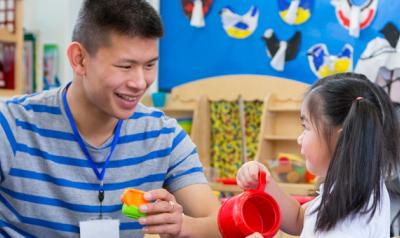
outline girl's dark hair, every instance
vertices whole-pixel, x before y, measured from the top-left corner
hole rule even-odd
[[[351,73],[345,73],[327,77],[316,82],[307,94],[306,106],[309,110],[311,122],[319,129],[318,133],[322,134],[329,148],[334,130],[338,128],[343,129],[338,136],[335,148],[331,148],[331,159],[325,180],[320,206],[313,212],[318,212],[315,231],[327,231],[335,227],[338,222],[350,216],[355,216],[359,213],[363,214],[371,213],[371,219],[375,212],[380,200],[382,193],[381,187],[386,177],[392,175],[397,169],[399,154],[399,146],[398,141],[400,137],[398,122],[394,108],[388,95],[379,87],[362,75]],[[372,203],[369,203],[372,195]]]
[[[160,38],[163,34],[163,28],[160,16],[150,4],[144,0],[85,0],[79,12],[78,19],[73,32],[72,40],[79,42],[83,45],[90,55],[94,55],[100,47],[107,46],[110,44],[110,34],[115,33],[131,37],[156,38]]]

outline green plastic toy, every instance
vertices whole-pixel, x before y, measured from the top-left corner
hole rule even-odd
[[[146,216],[146,214],[141,212],[139,209],[140,206],[148,203],[148,201],[144,199],[144,192],[140,190],[134,189],[126,189],[123,194],[122,197],[123,204],[122,209],[122,213],[129,218],[138,219],[141,217]]]

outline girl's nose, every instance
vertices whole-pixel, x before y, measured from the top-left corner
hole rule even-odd
[[[303,136],[304,133],[303,132],[298,136],[297,141],[297,142],[300,146],[302,144]]]

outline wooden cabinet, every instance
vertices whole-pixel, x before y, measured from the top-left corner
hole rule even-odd
[[[0,0],[0,62],[2,67],[0,67],[0,79],[3,79],[2,87],[0,89],[0,97],[8,97],[22,93],[22,84],[23,50],[23,24],[22,20],[23,10],[22,8],[23,0]]]
[[[193,118],[192,130],[190,136],[198,148],[200,159],[206,170],[210,167],[211,148],[210,131],[211,126],[210,117],[210,101],[225,100],[231,101],[237,100],[239,95],[245,100],[250,101],[257,100],[264,101],[263,115],[261,121],[261,125],[258,150],[256,158],[264,164],[268,161],[276,158],[277,153],[281,152],[299,154],[300,150],[296,140],[302,129],[300,121],[300,108],[303,96],[308,88],[307,84],[301,83],[296,81],[268,76],[254,75],[230,75],[203,79],[185,84],[177,87],[173,89],[168,97],[164,110],[166,114],[174,117],[185,116]],[[291,194],[302,195],[306,195],[310,194],[314,187],[309,184],[302,184],[280,183],[283,189]],[[240,189],[236,186],[211,183],[212,188],[216,190],[230,192],[240,192]]]
[[[262,118],[259,144],[258,148],[257,159],[265,165],[269,165],[269,160],[273,160],[277,159],[279,153],[289,153],[301,157],[300,152],[300,147],[297,142],[298,137],[302,131],[300,116],[300,112],[303,96],[302,94],[294,95],[285,95],[271,94],[265,99],[263,114]],[[312,195],[314,192],[314,184],[298,183],[280,183],[285,190],[291,194],[298,195]]]
[[[278,183],[281,188],[286,192],[290,194],[297,195],[302,195],[306,196],[314,193],[314,185],[308,184],[285,183],[284,183]],[[221,191],[222,192],[239,193],[242,191],[238,186],[234,185],[226,185],[219,183],[212,182],[210,185],[213,190]]]
[[[259,149],[257,158],[266,165],[269,160],[276,159],[279,152],[292,153],[300,156],[300,151],[299,146],[297,143],[297,138],[302,131],[300,117],[300,108],[302,100],[301,98],[291,97],[280,97],[276,95],[270,95],[265,101],[262,121],[261,126]]]
[[[210,151],[211,142],[210,101],[223,100],[231,101],[236,100],[240,94],[246,101],[259,100],[264,102],[262,115],[258,149],[256,159],[267,165],[267,160],[274,160],[279,152],[291,153],[299,155],[300,148],[297,142],[297,137],[302,131],[300,120],[300,108],[304,94],[310,85],[286,79],[267,76],[251,75],[230,75],[204,79],[182,85],[173,89],[167,100],[164,110],[166,114],[174,117],[191,115],[193,119],[193,124],[190,136],[198,148],[200,159],[206,171],[210,168],[210,159],[211,155]],[[308,195],[314,192],[314,185],[302,183],[278,183],[287,193],[295,195]],[[235,185],[225,185],[220,183],[210,182],[211,187],[215,190],[223,192],[234,193],[240,193],[241,189]],[[279,238],[285,238],[294,237],[280,232],[274,237]]]

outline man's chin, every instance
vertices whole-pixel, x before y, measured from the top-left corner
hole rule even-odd
[[[117,119],[124,120],[131,118],[135,112],[135,109],[130,110],[132,111],[128,111],[117,113],[115,116]]]

